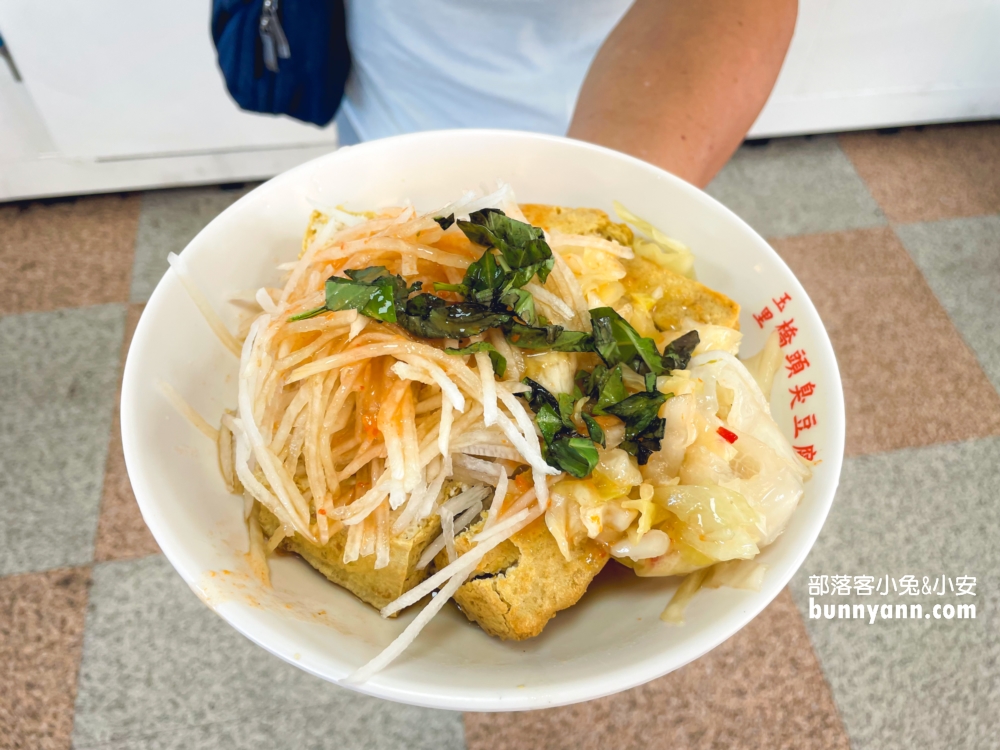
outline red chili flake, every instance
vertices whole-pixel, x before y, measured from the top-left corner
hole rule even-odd
[[[732,444],[738,440],[738,436],[734,433],[724,427],[719,427],[717,431],[719,435],[729,443]]]
[[[317,513],[320,515],[326,515],[326,510],[322,508],[321,508],[317,510]]]

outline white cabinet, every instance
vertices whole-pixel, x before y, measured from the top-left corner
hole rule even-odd
[[[171,154],[188,154],[334,143],[333,127],[322,129],[286,118],[242,112],[229,97],[217,67],[210,35],[210,2],[206,0],[171,0],[167,2],[124,0],[52,1],[0,0],[0,32],[8,43],[28,91],[61,154],[75,158],[117,158]]]

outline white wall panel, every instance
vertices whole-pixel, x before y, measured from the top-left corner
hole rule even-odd
[[[118,158],[139,155],[190,153],[334,142],[333,128],[321,129],[286,118],[241,112],[229,97],[217,67],[209,29],[210,4],[208,0],[85,0],[0,0],[0,29],[18,65],[27,88],[60,151],[67,157]]]

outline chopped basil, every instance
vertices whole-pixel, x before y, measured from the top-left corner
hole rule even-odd
[[[488,353],[495,373],[498,378],[503,378],[505,374],[507,364],[506,360],[493,345],[487,342],[477,342],[462,348],[446,348],[445,352],[452,355],[470,355],[480,352],[484,352]]]
[[[620,418],[626,425],[625,438],[632,439],[645,433],[658,417],[658,409],[667,399],[667,395],[657,392],[639,392],[627,397],[623,400],[605,407],[604,412]]]
[[[336,311],[355,309],[368,317],[386,322],[397,322],[397,308],[401,307],[409,294],[420,289],[421,283],[417,282],[408,287],[403,279],[396,275],[389,274],[385,267],[379,266],[363,269],[346,271],[348,278],[332,277],[327,280],[325,287],[326,302],[323,307],[295,316],[291,320],[305,319],[326,311]]]
[[[530,390],[519,395],[527,401],[533,410],[538,411],[544,405],[549,405],[558,416],[560,409],[558,400],[545,388],[530,378],[526,377],[522,379],[522,383],[528,386]]]
[[[550,404],[544,402],[536,412],[536,422],[542,435],[545,445],[549,444],[554,440],[555,436],[563,427],[562,419],[556,411]]]
[[[574,408],[575,400],[583,396],[579,393],[554,395],[542,386],[528,377],[521,381],[531,389],[519,395],[527,401],[535,413],[536,421],[543,438],[542,452],[547,462],[552,466],[577,478],[585,478],[597,464],[598,456],[593,440],[578,433],[571,418]]]
[[[480,334],[492,328],[500,327],[511,319],[510,313],[494,312],[483,306],[473,302],[466,302],[451,304],[440,298],[425,292],[406,302],[406,315],[400,322],[410,333],[425,338],[449,338],[460,339]]]
[[[660,442],[664,434],[666,420],[658,416],[659,407],[673,394],[663,394],[655,391],[651,392],[646,391],[634,394],[619,402],[605,407],[604,411],[622,420],[625,424],[625,435],[620,447],[636,457],[639,465],[645,465],[651,453],[660,449]]]
[[[663,360],[666,370],[682,370],[687,368],[694,350],[700,342],[699,333],[693,330],[684,334],[667,345],[663,354]]]
[[[554,263],[551,250],[545,241],[542,229],[507,217],[501,210],[488,208],[471,213],[469,221],[458,221],[459,227],[469,239],[488,248],[496,248],[500,253],[506,266],[505,271],[517,271],[512,280],[512,286],[522,287],[537,273],[541,282],[545,281]]]
[[[568,331],[557,325],[532,326],[515,323],[506,326],[507,339],[522,349],[570,352],[586,352],[593,351],[592,339],[589,333],[577,331]]]
[[[582,418],[588,429],[590,439],[595,443],[600,445],[602,448],[606,448],[606,441],[604,433],[601,427],[591,415],[584,412]]]
[[[596,446],[590,438],[581,436],[574,437],[558,437],[549,444],[546,460],[553,466],[562,470],[576,478],[586,478],[596,466],[599,459]]]
[[[446,217],[434,217],[434,221],[438,223],[442,230],[446,230],[452,226],[455,221],[455,217],[453,213]]]

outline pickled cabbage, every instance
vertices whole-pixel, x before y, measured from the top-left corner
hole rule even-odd
[[[694,257],[689,248],[676,240],[669,237],[650,223],[632,213],[616,200],[612,206],[620,219],[634,226],[646,236],[635,235],[632,246],[635,254],[686,277],[694,279]]]

